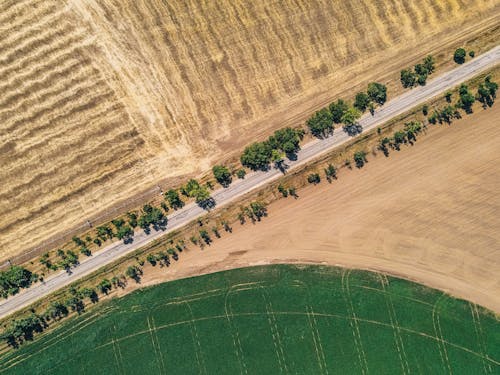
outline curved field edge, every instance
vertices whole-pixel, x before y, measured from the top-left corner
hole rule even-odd
[[[452,298],[442,292],[384,274],[322,266],[275,265],[243,268],[174,281],[136,291],[122,298],[113,299],[78,317],[73,318],[52,331],[16,351],[10,351],[0,358],[0,374],[115,373],[223,373],[275,373],[284,372],[317,374],[337,372],[352,373],[444,373],[467,374],[494,373],[500,370],[500,325],[494,313],[465,301]]]

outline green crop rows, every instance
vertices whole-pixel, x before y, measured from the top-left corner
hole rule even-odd
[[[302,267],[281,265],[240,269],[172,282],[141,290],[123,298],[110,301],[64,324],[35,341],[0,357],[1,374],[261,374],[500,374],[500,324],[492,313],[467,302],[450,298],[442,293],[410,282],[374,273],[342,270],[337,268],[313,266]]]

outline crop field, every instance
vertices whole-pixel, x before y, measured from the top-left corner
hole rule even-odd
[[[500,324],[493,314],[471,303],[451,298],[441,292],[406,281],[375,273],[319,266],[299,266],[281,265],[239,269],[171,282],[140,290],[120,299],[114,299],[68,322],[34,342],[0,357],[0,373],[5,374],[138,374],[172,373],[177,374],[276,374],[280,373],[311,374],[357,373],[362,374],[492,374],[500,372]]]
[[[348,1],[301,0],[278,2],[219,1],[149,1],[107,0],[103,1],[5,0],[0,3],[0,163],[0,258],[5,259],[77,225],[162,180],[201,171],[220,156],[230,154],[259,135],[279,126],[301,122],[312,110],[351,86],[374,78],[397,72],[402,66],[425,54],[453,44],[457,38],[474,35],[498,26],[499,4],[496,0]]]

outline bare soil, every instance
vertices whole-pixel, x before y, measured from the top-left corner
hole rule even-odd
[[[487,111],[478,109],[475,114],[455,122],[451,125],[432,126],[414,145],[405,147],[399,152],[393,151],[387,159],[382,155],[369,155],[369,161],[364,168],[342,171],[338,180],[330,184],[326,182],[300,190],[298,199],[282,199],[269,206],[269,216],[257,224],[235,225],[233,234],[224,236],[203,250],[193,250],[183,253],[180,261],[168,269],[146,267],[141,285],[148,285],[169,280],[245,266],[276,263],[317,263],[380,271],[410,279],[477,303],[500,313],[500,214],[500,198],[498,194],[500,183],[500,105],[496,105]],[[130,283],[126,291],[139,287]]]

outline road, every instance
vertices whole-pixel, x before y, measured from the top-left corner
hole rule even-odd
[[[63,271],[55,274],[45,280],[18,294],[0,302],[0,319],[16,311],[96,270],[174,230],[178,229],[206,213],[202,208],[192,203],[168,216],[168,226],[164,231],[152,232],[148,235],[141,231],[135,234],[133,243],[127,245],[120,242],[112,243],[81,262],[70,275]],[[500,45],[493,49],[456,68],[428,81],[427,85],[412,89],[389,101],[373,115],[368,114],[362,117],[359,123],[365,131],[372,129],[405,112],[417,106],[492,67],[500,63]],[[233,182],[229,187],[216,190],[212,195],[218,207],[225,205],[258,188],[279,178],[283,174],[278,170],[273,168],[265,172],[261,171],[249,173],[245,179]],[[347,142],[353,138],[345,133],[342,129],[336,129],[333,135],[323,140],[315,140],[305,144],[299,152],[295,161],[287,161],[290,170],[309,162],[318,157]]]

